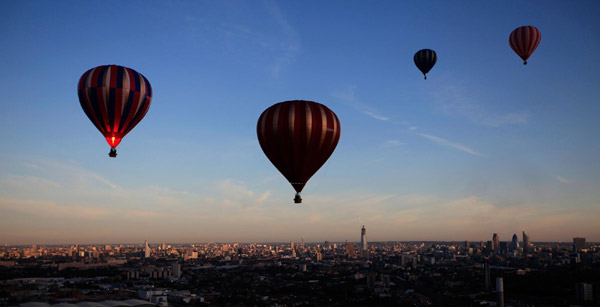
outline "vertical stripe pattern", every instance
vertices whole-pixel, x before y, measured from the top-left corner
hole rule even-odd
[[[336,147],[340,137],[340,123],[335,113],[322,104],[310,101],[295,100],[277,103],[264,111],[259,118],[257,125],[257,134],[260,145],[264,153],[274,165],[285,177],[299,194],[307,182],[329,158]]]
[[[522,26],[512,31],[509,38],[509,42],[511,47],[523,60],[525,65],[527,64],[527,60],[535,50],[538,46],[541,40],[541,33],[536,27],[532,26]]]
[[[90,69],[81,76],[78,85],[78,95],[82,109],[93,124],[104,136],[111,147],[116,148],[123,137],[137,125],[145,115],[150,107],[152,96],[152,89],[150,83],[144,76],[132,69],[116,65],[104,65]]]
[[[414,58],[414,62],[418,69],[422,72],[426,80],[426,75],[432,68],[436,64],[437,60],[437,56],[434,50],[428,49],[422,49],[415,53]]]

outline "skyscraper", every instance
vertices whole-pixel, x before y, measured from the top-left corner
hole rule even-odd
[[[145,241],[144,254],[144,258],[149,258],[150,256],[150,249],[149,245],[147,241]]]
[[[576,297],[578,300],[585,301],[592,301],[593,299],[593,285],[588,283],[578,283],[576,286]]]
[[[573,251],[579,251],[586,248],[586,239],[582,237],[576,237],[574,238],[573,239]]]
[[[181,264],[175,262],[171,264],[171,273],[173,277],[180,278],[181,276]]]
[[[489,284],[491,283],[490,276],[490,269],[488,260],[486,258],[486,260],[484,264],[484,271],[485,277],[484,275],[485,286],[486,290],[490,290],[491,285]]]
[[[530,244],[531,244],[529,235],[527,235],[523,230],[522,234],[523,238],[523,253],[528,253],[530,248]]]
[[[499,238],[497,234],[498,233],[494,233],[492,242],[493,240],[492,250],[496,253],[500,252],[499,251]]]
[[[349,257],[354,257],[354,244],[347,241],[345,241],[346,255]]]
[[[366,234],[366,230],[363,224],[361,231],[361,237],[360,254],[361,258],[363,258],[368,259],[369,255],[368,254],[368,247]]]
[[[511,250],[518,250],[519,245],[518,240],[518,236],[515,234],[513,234],[511,245]]]
[[[499,307],[504,307],[504,299],[503,282],[503,278],[501,277],[497,277],[496,280],[496,293],[497,297],[496,306]]]

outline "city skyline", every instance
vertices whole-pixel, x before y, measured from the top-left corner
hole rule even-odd
[[[525,252],[532,244],[539,243],[570,243],[570,240],[564,241],[532,241],[529,235],[522,231],[522,240],[518,240],[517,233],[513,234],[511,240],[500,241],[497,233],[494,233],[491,241],[484,238],[476,240],[453,239],[451,240],[381,240],[367,241],[366,236],[366,227],[362,225],[359,238],[355,240],[350,239],[305,241],[303,236],[299,236],[301,245],[307,244],[316,245],[327,243],[356,243],[359,253],[368,249],[368,242],[374,243],[397,242],[420,242],[424,243],[431,242],[443,242],[448,243],[463,242],[464,246],[480,242],[485,245],[491,244],[491,251],[497,251],[499,246],[498,242],[506,243],[509,248],[524,248]],[[192,244],[290,244],[293,249],[295,237],[291,241],[287,238],[289,240],[275,241],[241,241],[237,240],[225,241],[210,240],[202,241],[155,241],[144,239],[143,243],[139,242],[133,242],[120,241],[110,242],[106,241],[102,242],[57,242],[53,243],[37,242],[30,242],[14,244],[9,244],[0,242],[0,246],[42,246],[47,245],[66,246],[70,245],[77,246],[83,245],[87,246],[102,245],[140,245],[144,247],[144,252],[147,258],[148,252],[148,247],[153,245],[164,248],[165,244],[185,245]],[[571,238],[574,245],[576,240],[580,240],[579,246],[585,246],[586,238],[575,236]],[[599,243],[592,241],[587,241],[590,243]]]
[[[36,1],[0,3],[0,64],[0,107],[0,244],[159,242],[284,242],[304,236],[307,242],[354,240],[361,224],[369,228],[369,241],[489,241],[496,232],[502,241],[525,232],[535,241],[571,241],[573,237],[584,237],[590,242],[600,242],[600,139],[598,135],[600,85],[600,31],[600,2],[529,1],[436,3],[364,2],[193,2],[47,2]],[[260,113],[275,103],[294,99],[312,100],[326,105],[340,118],[341,136],[335,152],[304,188],[302,205],[293,205],[293,188],[261,151],[255,130]],[[143,120],[122,140],[116,160],[107,156],[109,147],[80,107],[76,82],[90,68],[109,63],[133,68],[147,78],[153,87],[152,105]],[[525,65],[508,44],[511,31],[523,25],[534,25],[542,32],[539,46]],[[412,58],[416,51],[426,48],[436,50],[437,62],[424,81]]]

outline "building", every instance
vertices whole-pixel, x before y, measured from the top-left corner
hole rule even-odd
[[[576,237],[574,238],[573,239],[573,251],[579,251],[586,248],[586,239],[583,237]]]
[[[149,258],[151,255],[151,251],[149,245],[147,241],[145,241],[144,254],[144,258]]]
[[[493,242],[492,249],[494,252],[498,253],[499,249],[499,237],[496,232],[495,234],[494,232],[492,242]]]
[[[576,286],[576,297],[578,300],[585,301],[592,301],[593,299],[593,291],[592,284],[586,283],[578,283]]]
[[[488,254],[492,253],[493,251],[493,241],[489,240],[491,241],[487,241],[485,248],[485,253]]]
[[[523,230],[522,234],[523,238],[523,253],[528,253],[530,250],[530,246],[531,244],[529,235],[527,235]]]
[[[509,247],[508,242],[502,241],[503,242],[499,242],[499,247],[496,253],[505,254],[509,251],[508,245]]]
[[[484,276],[485,286],[486,290],[490,290],[491,285],[490,274],[490,270],[489,263],[486,259],[486,261],[484,264]]]
[[[511,250],[518,250],[519,246],[518,240],[518,236],[515,234],[513,234],[511,245]]]
[[[496,280],[496,294],[497,298],[496,305],[498,307],[504,307],[504,299],[503,282],[503,278],[501,277],[497,277]]]
[[[176,278],[180,278],[181,276],[181,264],[175,262],[171,264],[171,275]]]
[[[346,256],[350,257],[354,257],[355,252],[354,249],[354,244],[347,241],[345,241],[346,255]]]
[[[360,257],[366,259],[370,258],[369,257],[368,245],[367,243],[366,230],[363,224],[361,231],[361,238],[360,253]]]
[[[319,251],[317,251],[315,257],[316,262],[318,262],[322,261],[322,253]]]

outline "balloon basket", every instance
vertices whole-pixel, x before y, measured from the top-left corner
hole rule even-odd
[[[296,194],[294,198],[294,203],[298,204],[301,203],[302,203],[302,199],[299,194]]]
[[[110,156],[108,157],[114,158],[118,157],[117,156],[116,148],[111,148],[111,149],[108,155]]]

